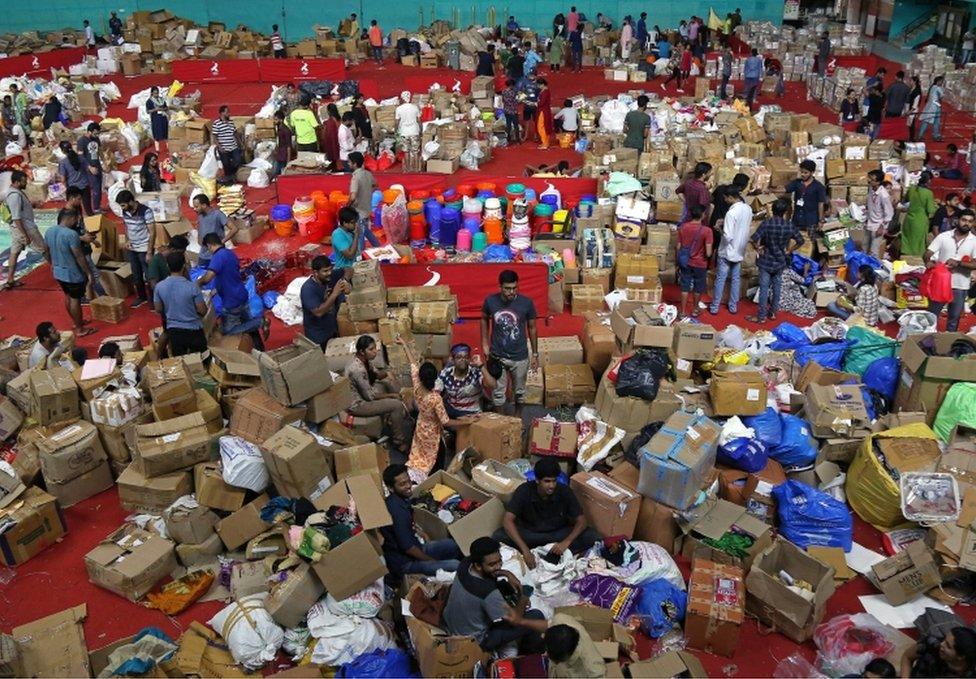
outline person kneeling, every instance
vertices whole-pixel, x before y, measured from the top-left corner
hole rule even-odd
[[[557,481],[561,469],[553,458],[542,458],[534,466],[536,480],[523,483],[513,494],[503,519],[503,527],[494,532],[493,538],[519,549],[529,569],[535,569],[536,561],[532,548],[555,543],[548,553],[556,563],[563,553],[568,550],[577,555],[589,549],[601,537],[594,529],[588,528],[580,506],[571,489]]]
[[[495,652],[501,657],[512,657],[517,654],[540,653],[544,650],[542,634],[548,628],[543,613],[534,609],[527,609],[528,600],[518,579],[510,572],[502,569],[501,544],[493,538],[480,537],[471,544],[469,556],[461,561],[445,607],[443,616],[448,632],[453,635],[474,637],[484,651]]]
[[[415,531],[413,508],[410,499],[412,486],[407,467],[401,464],[392,464],[383,471],[383,479],[391,494],[386,499],[387,508],[392,518],[392,525],[380,528],[383,539],[383,550],[386,563],[393,575],[420,574],[433,577],[440,570],[452,572],[458,569],[461,552],[454,540],[449,538],[431,541],[421,544]]]

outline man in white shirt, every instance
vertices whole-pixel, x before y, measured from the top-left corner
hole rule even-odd
[[[68,348],[66,344],[62,345],[60,341],[60,333],[52,322],[42,322],[36,328],[37,341],[33,345],[28,361],[28,368],[38,367],[44,370],[52,364],[60,364],[62,354]]]
[[[83,22],[86,44],[89,48],[93,48],[96,43],[95,37],[93,29],[90,24],[90,23],[86,18]]]
[[[868,173],[869,190],[867,206],[867,229],[868,250],[874,257],[880,259],[883,246],[885,233],[894,215],[893,205],[888,191],[884,186],[884,173],[879,170],[873,170]]]
[[[340,166],[343,171],[353,171],[349,164],[349,154],[355,150],[356,141],[353,129],[355,122],[352,112],[348,111],[342,115],[342,121],[338,129],[339,154]]]
[[[740,292],[740,270],[749,238],[753,213],[751,208],[743,202],[740,191],[733,186],[726,190],[725,199],[729,207],[724,220],[722,237],[717,253],[717,268],[712,301],[709,310],[712,315],[717,315],[727,279],[731,279],[729,286],[728,311],[736,315]]]
[[[927,268],[931,268],[936,263],[944,263],[951,271],[952,300],[949,304],[946,332],[956,332],[964,308],[970,286],[972,272],[976,265],[976,237],[971,232],[976,220],[973,210],[965,209],[960,212],[958,221],[954,230],[944,232],[935,237],[923,256]],[[936,315],[937,320],[946,303],[934,302],[930,300],[928,310]]]
[[[395,109],[395,117],[397,124],[397,131],[405,154],[404,167],[404,172],[421,172],[420,142],[421,130],[419,108],[411,102],[411,94],[405,90],[401,95],[402,104]]]
[[[974,49],[974,45],[976,45],[976,31],[971,29],[965,32],[962,39],[962,52],[960,64],[964,67],[968,64],[973,54]]]

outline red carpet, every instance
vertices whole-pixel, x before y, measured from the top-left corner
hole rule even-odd
[[[156,625],[175,637],[193,620],[206,621],[219,607],[213,603],[198,604],[175,619],[133,604],[88,583],[82,556],[120,524],[126,513],[119,506],[114,488],[65,512],[69,532],[63,541],[14,571],[13,579],[3,588],[0,626],[3,630],[86,601],[89,613],[85,626],[89,647],[101,647],[148,625]],[[38,322],[50,320],[65,328],[68,318],[63,310],[62,297],[46,266],[30,274],[23,289],[0,293],[0,310],[4,334],[32,335]],[[730,659],[699,653],[710,676],[770,676],[779,661],[797,651],[797,645],[778,634],[761,630],[753,619],[743,625],[738,653]],[[253,113],[270,92],[268,85],[202,85],[205,115],[214,116],[220,104],[230,103],[233,115]],[[563,150],[537,151],[533,145],[498,150],[484,170],[493,175],[520,175],[526,164],[566,159],[575,164],[580,160],[578,154]],[[604,81],[601,69],[587,69],[583,76],[564,72],[550,76],[555,101],[577,93],[591,95],[629,91],[631,84]],[[104,336],[134,332],[142,334],[158,324],[156,315],[143,307],[120,325],[93,324],[98,333],[79,343],[93,351]],[[382,97],[398,94],[403,77],[417,73],[412,69],[389,65],[380,71],[373,65],[353,67],[351,77],[367,77],[376,81]],[[828,604],[827,616],[862,610],[856,596],[874,592],[865,580],[859,578],[843,586]],[[152,84],[168,85],[171,80],[166,74],[117,79],[123,94],[122,103],[110,106],[109,115],[132,119],[135,113],[124,108],[131,94]],[[254,244],[239,248],[242,256],[282,258],[283,253],[304,244],[297,238],[284,242],[270,233]],[[807,102],[802,84],[789,83],[786,97],[776,102],[788,110],[814,113],[827,121],[835,121],[836,115],[814,102]],[[582,331],[582,318],[556,312],[540,324],[540,336],[577,335]],[[947,115],[946,136],[949,140],[970,136],[974,119],[952,111]],[[732,323],[751,326],[742,319],[756,310],[754,304],[743,302],[737,318],[724,311],[717,317],[704,316],[702,320],[722,329]],[[855,518],[855,539],[869,548],[881,551],[880,535],[873,529]],[[247,191],[248,204],[262,213],[275,201],[274,188]],[[477,345],[480,341],[478,322],[466,321],[455,326],[454,339]],[[270,345],[275,347],[287,342],[295,331],[274,320]],[[960,607],[958,612],[970,622],[976,617],[970,608]],[[665,291],[665,301],[676,302],[677,293],[670,285]],[[799,650],[810,659],[814,657],[813,645],[808,643]],[[973,325],[973,316],[967,313],[963,320],[963,330]],[[644,641],[640,647],[642,657],[649,655],[650,645]],[[784,315],[783,319],[804,325],[808,322]],[[477,173],[461,171],[458,177],[473,178]],[[198,88],[188,85],[188,93]]]

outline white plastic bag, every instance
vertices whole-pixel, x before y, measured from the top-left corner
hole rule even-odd
[[[755,433],[754,429],[745,426],[738,416],[733,416],[727,420],[722,429],[719,439],[719,445],[722,446],[737,438],[755,438]]]
[[[274,658],[284,639],[284,632],[274,621],[263,605],[268,593],[262,593],[245,597],[228,605],[215,615],[207,624],[224,638],[235,661],[249,670],[258,670]]]
[[[745,339],[742,329],[735,325],[729,325],[726,329],[721,332],[718,337],[719,347],[732,349],[738,351],[745,348]]]
[[[311,659],[313,663],[324,665],[341,665],[349,662],[361,655],[376,650],[385,650],[395,647],[392,628],[386,623],[376,619],[370,619],[353,616],[337,615],[329,610],[324,597],[310,608],[307,616],[309,632],[317,640]]]
[[[898,321],[900,328],[897,337],[897,341],[903,341],[911,335],[935,332],[937,320],[935,315],[928,311],[922,311],[908,311],[904,313],[899,317]]]
[[[270,179],[267,172],[262,169],[255,168],[251,170],[248,176],[247,185],[248,187],[257,188],[264,188],[268,187],[270,183]]]
[[[329,593],[326,597],[326,604],[330,611],[336,615],[355,616],[363,618],[372,618],[376,616],[384,604],[384,581],[380,579],[362,590],[343,600],[337,600]]]
[[[269,485],[269,475],[259,447],[241,438],[233,436],[223,436],[219,440],[223,480],[230,485],[258,492],[263,490]]]
[[[220,164],[216,146],[211,146],[206,153],[197,174],[207,179],[215,179],[220,168]]]
[[[625,434],[623,430],[604,423],[597,412],[593,408],[581,407],[576,414],[576,419],[578,426],[578,452],[577,459],[579,464],[584,470],[589,471],[599,462],[607,457],[614,446],[622,440]]]

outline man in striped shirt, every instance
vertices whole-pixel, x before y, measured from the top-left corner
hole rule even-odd
[[[212,134],[216,144],[224,172],[223,183],[234,183],[237,171],[243,164],[243,158],[237,130],[235,124],[230,118],[228,105],[222,105],[219,110],[219,119],[212,123]]]
[[[272,33],[270,36],[270,45],[275,59],[280,59],[286,58],[286,52],[285,47],[279,32],[279,26],[275,23],[272,27]]]
[[[116,195],[116,202],[122,209],[122,217],[125,225],[127,253],[137,294],[137,300],[132,304],[132,308],[138,308],[148,301],[146,282],[148,266],[155,252],[155,223],[153,213],[151,209],[135,200],[131,191],[123,190]]]

